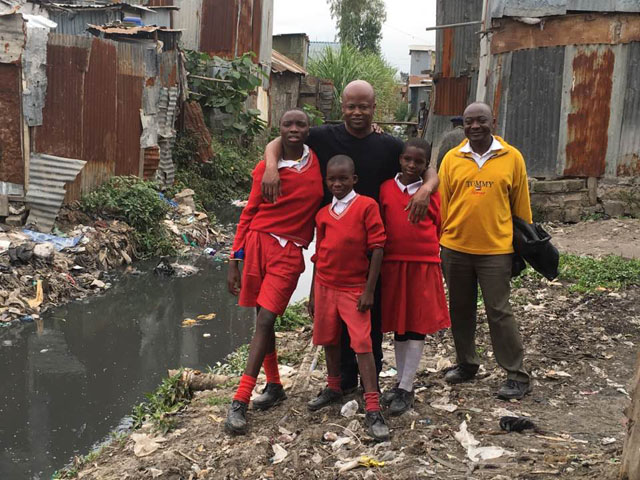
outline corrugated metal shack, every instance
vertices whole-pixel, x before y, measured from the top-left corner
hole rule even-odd
[[[460,114],[465,105],[476,98],[492,105],[497,119],[497,133],[522,151],[526,161],[529,176],[544,181],[532,182],[533,204],[553,219],[576,221],[585,213],[604,212],[613,216],[625,214],[640,215],[640,56],[640,0],[546,0],[498,0],[478,1],[438,0],[437,21],[440,26],[484,20],[483,24],[439,29],[437,35],[437,66],[434,109],[427,134],[429,139],[437,142],[443,130],[448,129],[448,115]],[[482,41],[487,55],[481,57]]]
[[[467,103],[476,99],[479,62],[479,37],[477,33],[482,27],[476,24],[459,27],[439,28],[436,32],[436,61],[433,76],[433,88],[435,93],[431,97],[430,115],[425,136],[432,144],[437,144],[443,133],[451,128],[450,118],[461,115]],[[437,0],[436,23],[441,26],[478,21],[482,19],[483,0]]]
[[[18,199],[24,192],[31,211],[29,221],[42,230],[50,230],[62,202],[75,200],[113,175],[152,176],[162,183],[172,184],[174,174],[171,151],[175,137],[174,124],[182,91],[184,73],[179,50],[175,49],[180,33],[155,27],[117,28],[95,26],[93,33],[102,37],[53,33],[47,28],[35,28],[19,13],[0,16],[0,41],[10,46],[0,56],[0,109],[3,113],[0,123],[0,149],[3,153],[0,169],[0,185]],[[72,183],[67,183],[73,169],[77,175]]]
[[[306,70],[291,59],[283,55],[274,49],[272,52],[271,73],[269,94],[270,112],[269,116],[271,125],[277,126],[280,119],[284,112],[292,108],[297,107],[300,95],[300,90],[301,78],[307,75]]]

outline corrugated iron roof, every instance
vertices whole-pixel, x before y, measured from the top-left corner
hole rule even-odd
[[[29,184],[27,188],[26,201],[30,208],[30,212],[27,223],[32,224],[40,231],[51,231],[65,196],[65,184],[74,181],[78,174],[87,163],[82,160],[72,159],[43,154],[35,154],[30,157],[29,170]]]
[[[636,0],[524,0],[493,0],[491,4],[491,18],[500,18],[505,16],[524,17],[543,17],[548,16],[563,15],[571,11],[614,12],[640,12],[640,2]]]
[[[157,31],[170,32],[181,32],[181,30],[170,29],[153,25],[149,26],[133,26],[129,27],[125,25],[113,26],[106,25],[102,26],[94,25],[89,24],[87,30],[91,31],[93,30],[109,34],[134,35],[141,33],[152,33]]]
[[[272,72],[277,73],[282,73],[286,71],[296,74],[307,75],[307,71],[301,66],[289,58],[275,50],[272,50],[271,63],[271,68]]]

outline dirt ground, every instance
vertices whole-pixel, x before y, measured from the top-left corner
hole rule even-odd
[[[79,478],[92,479],[214,479],[259,478],[308,479],[356,478],[377,479],[530,479],[565,478],[616,479],[625,431],[623,410],[629,401],[629,387],[640,340],[640,293],[637,288],[624,291],[581,294],[570,292],[569,285],[528,278],[513,293],[514,311],[520,323],[526,349],[526,361],[533,378],[533,392],[521,401],[504,402],[494,395],[505,376],[492,357],[486,319],[481,307],[478,330],[478,346],[484,364],[476,381],[451,387],[442,380],[442,370],[455,360],[454,345],[449,331],[428,338],[417,382],[415,409],[400,417],[386,417],[392,431],[390,443],[374,444],[362,429],[363,405],[361,395],[352,396],[361,404],[355,418],[341,417],[339,405],[311,414],[304,404],[324,386],[323,364],[305,381],[314,349],[309,345],[310,331],[279,333],[279,351],[304,360],[283,368],[289,399],[268,412],[249,411],[250,432],[245,436],[228,436],[221,428],[233,387],[197,393],[190,405],[178,415],[178,428],[157,441],[157,450],[146,456],[135,456],[132,438],[106,447],[96,458],[79,469]],[[594,250],[599,238],[619,221],[637,231],[639,223],[615,220],[553,229],[556,243],[564,249],[578,253],[608,253]],[[503,448],[501,457],[472,462],[455,436],[464,421],[481,448],[492,446]],[[499,418],[510,413],[532,418],[539,430],[508,434],[500,430]],[[392,340],[385,339],[385,364],[381,381],[383,390],[394,385]],[[358,465],[363,455],[375,460],[367,465]],[[153,438],[159,436],[143,426],[142,432]],[[622,241],[617,240],[608,244],[617,249]]]

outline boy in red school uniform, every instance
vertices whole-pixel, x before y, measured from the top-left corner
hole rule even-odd
[[[345,155],[336,155],[330,159],[327,165],[326,184],[333,197],[332,203],[321,209],[316,216],[316,253],[313,258],[315,265],[309,303],[309,313],[314,318],[313,337],[314,344],[324,346],[328,376],[326,388],[314,399],[308,403],[309,410],[314,411],[341,400],[342,396],[340,370],[342,320],[348,329],[352,348],[356,353],[359,372],[363,383],[366,408],[365,424],[370,435],[379,442],[389,439],[389,430],[380,411],[376,369],[372,351],[370,310],[374,302],[374,292],[381,265],[383,249],[386,238],[377,203],[372,198],[356,194],[352,187],[357,181],[353,160]]]
[[[406,143],[400,158],[401,171],[396,177],[383,183],[380,192],[381,211],[387,235],[381,274],[382,290],[382,332],[394,332],[394,342],[397,376],[396,386],[383,394],[382,403],[389,406],[390,415],[400,415],[411,408],[414,400],[413,383],[423,350],[426,335],[451,326],[440,266],[439,244],[440,230],[440,197],[438,192],[431,195],[429,208],[426,218],[417,223],[410,223],[406,208],[411,198],[421,186],[423,174],[427,167],[431,152],[430,144],[423,139],[413,138]]]
[[[297,283],[299,275],[305,270],[302,249],[307,248],[313,237],[314,217],[321,204],[323,196],[322,178],[317,156],[304,144],[309,132],[309,120],[307,114],[300,109],[286,111],[280,122],[280,131],[283,147],[283,157],[278,163],[282,184],[282,195],[275,204],[262,201],[261,183],[265,168],[264,160],[258,164],[253,173],[253,182],[248,202],[241,215],[232,249],[233,253],[229,263],[228,286],[230,293],[239,296],[239,305],[258,308],[255,332],[251,343],[247,364],[227,416],[225,428],[232,433],[244,434],[247,426],[246,413],[261,365],[264,366],[267,384],[262,394],[253,401],[254,408],[267,409],[279,403],[286,398],[279,376],[275,339],[274,325],[276,317],[283,314]],[[238,265],[244,259],[242,276]]]

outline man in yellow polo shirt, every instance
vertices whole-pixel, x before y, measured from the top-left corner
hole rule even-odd
[[[463,118],[466,139],[446,154],[439,171],[442,214],[441,254],[443,271],[448,288],[452,329],[457,355],[457,364],[444,375],[448,383],[461,383],[472,379],[480,366],[475,341],[478,283],[481,288],[487,315],[494,355],[499,365],[507,371],[507,379],[499,389],[498,396],[504,399],[520,399],[531,390],[529,375],[523,367],[524,351],[520,334],[509,301],[513,250],[512,243],[512,216],[518,216],[531,224],[532,219],[525,161],[520,152],[501,138],[492,134],[495,124],[491,107],[477,101],[466,108]]]

